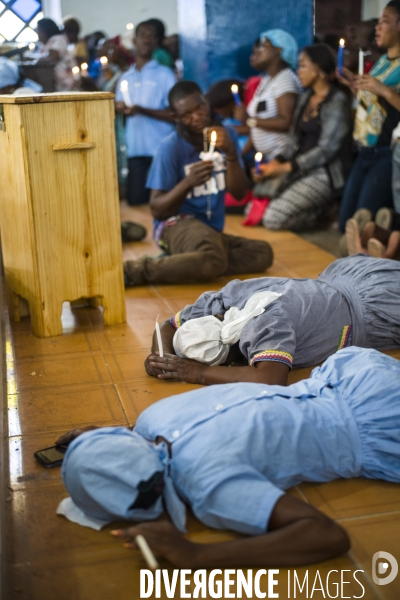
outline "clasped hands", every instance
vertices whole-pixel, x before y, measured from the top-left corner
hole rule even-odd
[[[341,76],[337,70],[337,76],[340,82],[356,91],[363,90],[368,91],[378,96],[382,96],[385,92],[386,86],[374,77],[368,74],[356,75],[351,71],[343,66],[343,72]]]
[[[195,384],[202,384],[202,378],[205,371],[209,366],[194,360],[179,357],[173,354],[166,354],[163,358],[156,353],[151,353],[144,362],[147,374],[162,380],[172,380]]]

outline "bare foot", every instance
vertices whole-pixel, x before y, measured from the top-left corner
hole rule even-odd
[[[377,258],[383,258],[385,255],[385,247],[380,241],[375,238],[370,238],[367,245],[368,253],[371,256]]]
[[[396,259],[400,259],[400,231],[393,231],[390,235],[385,254],[385,258]]]

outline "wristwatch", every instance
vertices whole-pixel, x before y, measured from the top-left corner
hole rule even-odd
[[[257,126],[257,119],[251,117],[246,120],[246,125],[250,128],[258,127]]]

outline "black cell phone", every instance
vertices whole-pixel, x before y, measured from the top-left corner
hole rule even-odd
[[[258,113],[263,112],[267,110],[267,103],[264,99],[264,101],[259,101],[258,106],[257,104],[256,112]]]
[[[66,451],[68,447],[68,444],[63,444],[50,447],[40,450],[34,453],[34,456],[39,463],[48,468],[56,467],[61,465]]]

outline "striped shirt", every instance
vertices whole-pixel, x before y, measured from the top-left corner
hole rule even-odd
[[[300,94],[301,87],[296,75],[290,68],[286,68],[273,77],[267,76],[263,77],[247,109],[248,115],[253,118],[259,118],[266,119],[278,117],[277,99],[285,94],[290,93]],[[288,138],[288,134],[279,132],[267,131],[260,128],[251,128],[251,138],[255,149],[262,152],[266,159],[270,160],[279,154],[283,148]]]

